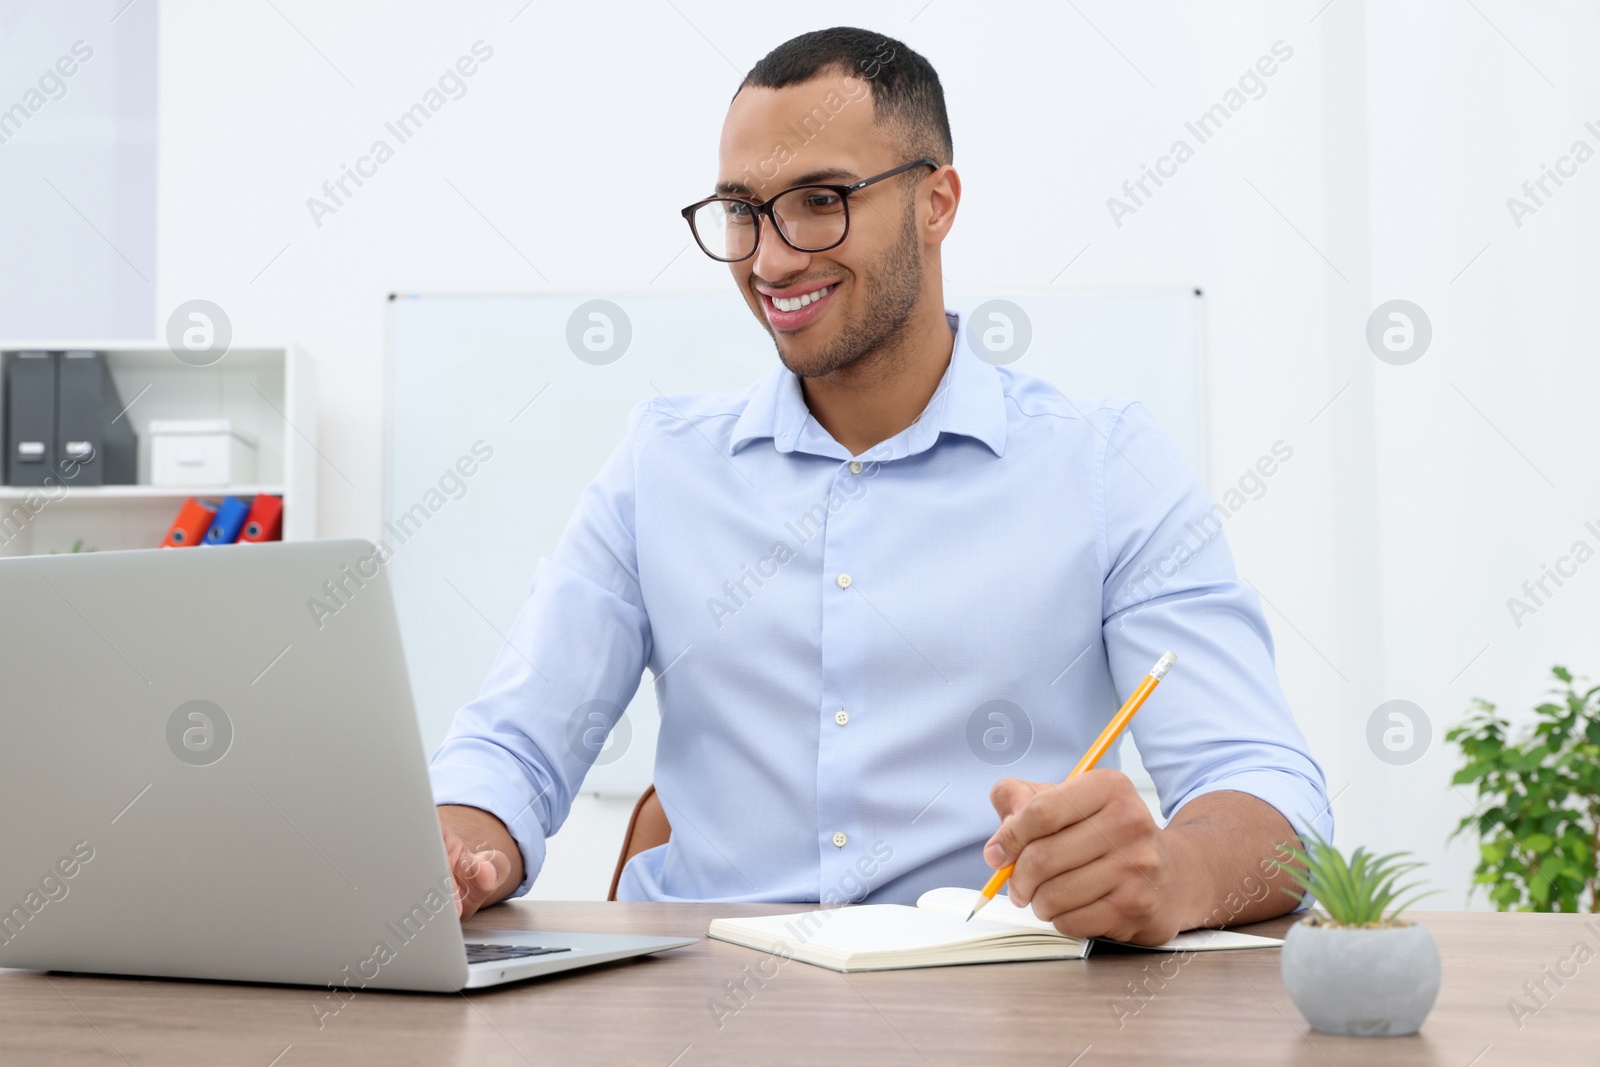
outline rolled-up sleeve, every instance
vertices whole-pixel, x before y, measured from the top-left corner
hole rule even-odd
[[[469,805],[492,813],[506,825],[522,853],[526,876],[513,895],[525,893],[544,863],[547,837],[559,829],[594,758],[595,730],[610,730],[635,694],[651,651],[650,628],[640,589],[637,558],[635,477],[637,450],[651,406],[646,400],[631,411],[626,434],[585,491],[553,555],[539,560],[531,590],[477,697],[458,711],[447,735],[429,763],[435,804]]]
[[[1175,446],[1141,403],[1129,401],[1117,409],[1102,408],[1095,416],[1102,426],[1099,501],[1103,521],[1100,554],[1104,569],[1103,631],[1108,660],[1119,693],[1130,693],[1165,650],[1176,652],[1179,662],[1130,726],[1142,760],[1157,786],[1165,818],[1206,793],[1230,789],[1252,795],[1276,808],[1300,835],[1315,833],[1331,841],[1333,823],[1323,775],[1289,709],[1275,672],[1272,639],[1255,590],[1238,579],[1223,531],[1233,512],[1210,500]]]

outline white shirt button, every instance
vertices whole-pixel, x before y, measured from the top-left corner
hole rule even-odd
[[[835,832],[832,838],[834,845],[841,848],[847,843],[847,836],[842,832]]]
[[[838,725],[843,726],[848,724],[850,717],[847,711],[842,708],[835,714],[834,719]]]
[[[841,589],[845,589],[849,587],[851,583],[851,576],[847,573],[841,573],[836,580],[838,585]]]
[[[852,461],[849,465],[850,473],[859,475],[863,468],[862,464],[858,461]]]

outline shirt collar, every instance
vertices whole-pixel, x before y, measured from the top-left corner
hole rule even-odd
[[[957,312],[946,310],[946,318],[954,335],[953,354],[937,388],[919,418],[901,433],[873,448],[877,458],[890,459],[916,454],[931,446],[942,432],[972,437],[986,444],[998,457],[1004,454],[1007,423],[1005,400],[997,368],[971,351]],[[735,426],[727,448],[731,455],[753,440],[770,438],[778,452],[800,451],[849,459],[848,453],[811,417],[797,376],[780,363],[756,388]]]

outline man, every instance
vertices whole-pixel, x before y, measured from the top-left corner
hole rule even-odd
[[[941,251],[962,197],[940,83],[930,64],[899,41],[842,27],[803,35],[775,49],[746,76],[724,119],[716,195],[685,210],[702,251],[727,263],[740,292],[773,338],[782,367],[736,395],[655,397],[634,408],[626,437],[587,490],[553,557],[541,561],[531,594],[479,697],[461,710],[432,764],[435,795],[463,914],[528,888],[593,756],[573,731],[614,724],[649,666],[662,712],[655,781],[673,836],[629,862],[618,890],[622,899],[909,902],[936,885],[982,885],[993,867],[1016,862],[1008,893],[1066,933],[1158,944],[1184,928],[1267,919],[1296,905],[1269,861],[1279,843],[1332,830],[1322,775],[1284,703],[1258,598],[1237,580],[1221,534],[1172,559],[1190,521],[1210,521],[1210,502],[1145,408],[1130,400],[1070,401],[1044,382],[979,359],[942,303]],[[1111,766],[1061,781],[1127,694],[1167,648],[1180,663],[1130,727],[1171,821],[1159,828],[1128,778]]]

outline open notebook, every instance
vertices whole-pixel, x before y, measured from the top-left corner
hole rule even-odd
[[[998,896],[970,922],[964,921],[977,895],[971,888],[946,887],[927,891],[912,908],[902,905],[862,905],[780,915],[713,920],[707,933],[711,937],[840,971],[866,971],[979,963],[1083,958],[1094,942],[1062,935],[1026,907],[1013,906],[1007,896]],[[1281,946],[1281,940],[1227,931],[1197,930],[1185,932],[1153,951],[1196,951]]]

